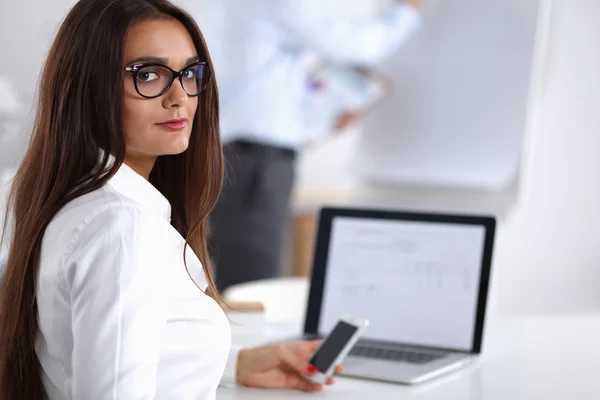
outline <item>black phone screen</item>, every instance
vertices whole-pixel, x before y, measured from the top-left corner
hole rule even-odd
[[[344,322],[340,321],[334,328],[314,355],[310,361],[310,364],[317,368],[318,371],[325,373],[334,361],[337,356],[358,328],[357,327]]]

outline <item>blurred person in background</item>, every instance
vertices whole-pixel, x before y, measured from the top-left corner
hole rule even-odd
[[[306,54],[311,52],[332,63],[366,67],[374,66],[395,52],[411,35],[419,25],[421,0],[395,0],[388,9],[373,17],[349,17],[340,13],[341,7],[352,7],[352,2],[328,0],[179,0],[202,25],[214,61],[219,84],[222,137],[228,178],[218,202],[209,219],[211,254],[215,264],[217,285],[222,290],[239,283],[278,276],[286,224],[289,219],[296,156],[303,146],[315,138],[312,131],[304,125],[303,102],[306,98],[307,85]],[[355,121],[357,116],[349,113],[340,116],[337,125],[340,129]]]

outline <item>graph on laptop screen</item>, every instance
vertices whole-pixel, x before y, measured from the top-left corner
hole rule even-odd
[[[452,223],[384,220],[338,216],[333,218],[323,295],[319,331],[327,332],[334,326],[340,315],[351,313],[368,319],[372,322],[363,337],[369,339],[469,351],[473,342],[481,267],[486,233],[484,226]]]

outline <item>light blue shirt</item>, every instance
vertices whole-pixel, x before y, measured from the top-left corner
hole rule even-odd
[[[180,0],[179,3],[193,15],[205,36],[215,67],[214,74],[217,80],[220,94],[222,139],[224,143],[242,139],[296,150],[311,139],[303,127],[302,102],[306,93],[306,70],[303,60],[307,50],[313,51],[331,62],[370,66],[379,62],[394,52],[419,24],[419,12],[407,5],[397,4],[378,16],[371,18],[352,18],[340,16],[333,4],[343,7],[338,1],[326,0]]]

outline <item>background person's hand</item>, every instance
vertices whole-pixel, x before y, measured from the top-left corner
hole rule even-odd
[[[295,389],[310,392],[322,390],[322,385],[313,383],[306,379],[303,374],[311,375],[316,373],[316,368],[308,364],[308,362],[322,341],[296,341],[298,342],[282,343],[241,350],[238,357],[237,372],[237,382],[243,385],[251,387],[268,388]],[[340,373],[342,368],[338,365],[334,373]],[[334,383],[333,377],[325,383],[329,385]]]
[[[349,127],[357,124],[361,121],[362,117],[362,113],[354,111],[346,111],[341,113],[338,117],[334,128],[336,132],[342,131]]]
[[[417,9],[421,9],[423,6],[423,0],[396,0],[399,2],[407,4]]]

